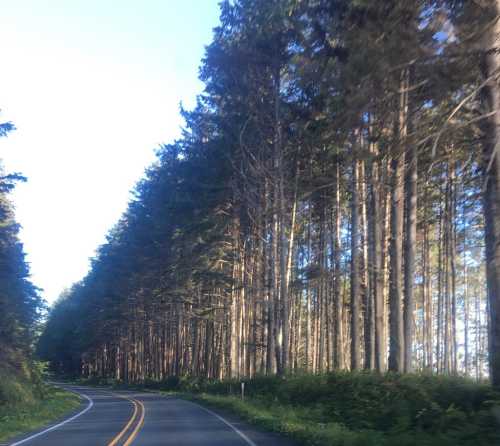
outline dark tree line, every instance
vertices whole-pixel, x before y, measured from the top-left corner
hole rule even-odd
[[[19,226],[15,220],[13,207],[8,194],[14,189],[16,182],[25,180],[20,174],[7,174],[0,165],[0,379],[4,379],[4,373],[19,372],[25,374],[29,371],[38,324],[43,307],[43,303],[38,291],[31,282],[29,276],[29,267],[25,259],[23,248],[18,236]],[[10,122],[0,123],[0,138],[5,136],[15,128]],[[0,403],[4,396],[0,393]]]
[[[183,111],[187,126],[181,139],[158,150],[158,160],[135,189],[134,199],[94,259],[89,274],[62,296],[52,311],[40,343],[40,352],[58,371],[136,381],[185,374],[214,378],[293,372],[360,368],[406,372],[419,370],[486,377],[489,368],[495,384],[500,382],[500,190],[498,144],[499,105],[498,0],[474,2],[417,0],[240,0],[221,2],[221,24],[215,30],[199,73],[206,86],[194,111]]]

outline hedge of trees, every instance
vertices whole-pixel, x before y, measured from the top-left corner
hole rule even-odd
[[[6,173],[0,164],[0,381],[5,380],[7,375],[19,375],[29,379],[32,367],[32,354],[41,315],[44,305],[36,287],[31,283],[29,275],[29,267],[26,261],[23,246],[18,236],[19,226],[15,219],[13,206],[9,198],[9,193],[14,189],[16,182],[25,180],[20,174]],[[2,122],[0,126],[0,137],[4,137],[15,128],[11,122]],[[0,403],[5,403],[7,398],[0,385]]]
[[[64,294],[53,309],[39,345],[41,354],[59,371],[135,382],[186,374],[210,378],[237,377],[291,372],[362,368],[406,372],[426,370],[447,374],[466,374],[500,383],[500,158],[497,154],[500,95],[498,80],[499,1],[407,0],[238,0],[221,2],[221,17],[199,72],[206,87],[193,111],[182,111],[187,124],[182,138],[158,150],[158,159],[136,188],[128,209],[98,251],[88,275]]]

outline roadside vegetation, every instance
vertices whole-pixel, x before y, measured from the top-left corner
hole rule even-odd
[[[267,430],[286,434],[303,445],[356,446],[482,446],[500,444],[500,393],[486,383],[478,383],[466,378],[418,374],[400,374],[390,373],[382,375],[372,372],[338,372],[318,375],[304,374],[283,377],[273,376],[261,376],[245,381],[245,397],[241,399],[241,380],[212,381],[203,379],[171,377],[161,382],[147,381],[133,387],[166,392],[188,398],[238,416],[250,423]],[[116,388],[125,388],[126,383],[94,379],[86,383],[109,384]]]
[[[60,417],[80,404],[78,397],[47,385],[42,382],[42,368],[34,361],[33,348],[36,341],[45,304],[36,287],[31,281],[29,267],[25,257],[23,245],[19,238],[19,225],[15,219],[14,208],[10,200],[10,195],[18,182],[26,181],[24,177],[17,173],[8,173],[3,170],[0,159],[0,442],[19,433],[30,431]],[[4,137],[14,130],[14,125],[9,122],[0,123],[0,137]]]
[[[42,380],[42,374],[39,366],[22,363],[18,367],[14,368],[7,366],[0,367],[0,443],[17,435],[34,430],[60,418],[78,407],[81,403],[80,398],[76,395],[53,386],[45,384]]]
[[[205,403],[237,414],[246,420],[269,430],[285,433],[307,445],[380,446],[400,446],[427,445],[431,446],[487,445],[500,444],[500,395],[494,392],[490,386],[476,383],[466,379],[438,376],[389,374],[383,375],[367,372],[338,372],[324,375],[306,375],[282,378],[274,377],[256,378],[245,383],[245,400],[235,393],[241,389],[237,382],[205,383],[191,384],[192,390],[197,391],[196,398]]]

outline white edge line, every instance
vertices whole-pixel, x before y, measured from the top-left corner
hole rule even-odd
[[[28,437],[17,442],[10,444],[10,446],[17,446],[25,443],[33,439],[45,434],[62,426],[74,420],[82,415],[91,409],[94,405],[93,401],[90,397],[85,394],[70,390],[70,391],[87,399],[89,403],[88,403],[87,407],[80,412],[73,416],[65,420],[42,431]],[[64,389],[67,390],[69,389]]]
[[[195,405],[199,407],[205,411],[219,419],[221,421],[228,426],[238,434],[248,445],[253,446],[257,446],[251,439],[232,424],[221,416],[214,412],[208,409],[203,406],[192,401],[188,401]],[[16,445],[12,445],[10,446],[14,446]]]

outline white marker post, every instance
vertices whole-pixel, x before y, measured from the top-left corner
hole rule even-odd
[[[244,396],[245,384],[244,382],[241,382],[241,399],[244,400]]]

